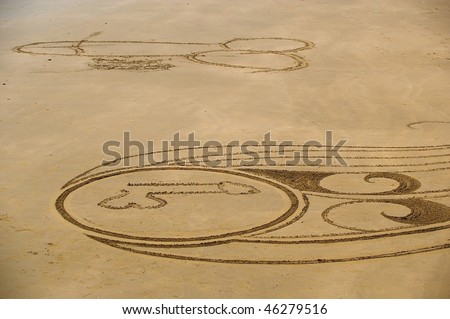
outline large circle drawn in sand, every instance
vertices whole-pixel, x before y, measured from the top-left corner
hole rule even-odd
[[[165,167],[163,168],[139,168],[125,171],[119,170],[88,179],[64,191],[57,200],[56,207],[63,217],[70,222],[84,229],[98,234],[133,240],[179,242],[201,240],[214,240],[252,233],[271,227],[283,222],[295,214],[299,206],[299,201],[294,193],[282,185],[259,177],[240,172],[214,169]]]

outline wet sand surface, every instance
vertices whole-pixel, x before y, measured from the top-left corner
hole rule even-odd
[[[1,111],[0,297],[7,298],[450,298],[450,139],[450,6],[448,1],[186,1],[95,1],[1,1],[0,6],[0,95]],[[234,148],[232,161],[222,154],[213,158],[222,162],[214,168],[203,165],[203,149],[181,151],[180,158],[196,158],[199,162],[177,167],[173,151],[154,154],[168,156],[164,165],[139,167],[138,147],[134,147],[129,166],[102,165],[102,144],[109,140],[123,141],[124,131],[135,141],[154,141],[156,150],[162,151],[162,140],[170,140],[177,131],[184,140],[191,131],[200,142],[261,141],[268,131],[276,142],[293,141],[284,154],[272,153],[274,163],[243,164],[250,154]],[[325,142],[326,131],[332,131],[334,143],[347,140],[340,152],[348,167],[333,159],[329,165],[309,166],[299,163],[286,165],[308,140]],[[312,148],[314,157],[326,161],[329,155],[324,148]],[[260,145],[249,149],[264,157],[265,148]]]

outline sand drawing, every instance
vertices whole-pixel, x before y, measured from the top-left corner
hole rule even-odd
[[[144,188],[144,194],[139,194],[137,198],[139,202],[148,200],[156,202],[156,204],[151,205],[128,201],[123,204],[111,204],[111,202],[128,196],[133,195],[130,190],[122,189],[119,195],[115,195],[107,198],[98,203],[99,206],[111,209],[126,209],[130,208],[147,209],[157,209],[166,205],[167,201],[160,197],[154,195],[171,195],[175,194],[180,195],[211,194],[240,195],[246,195],[259,193],[260,191],[253,186],[227,181],[222,181],[217,183],[128,183],[128,187],[135,187]]]
[[[82,40],[70,41],[36,42],[15,47],[15,52],[35,55],[87,57],[93,59],[88,65],[95,69],[105,70],[164,71],[175,67],[175,62],[190,62],[205,65],[232,68],[247,69],[254,72],[292,71],[304,68],[308,65],[305,59],[298,54],[300,51],[310,49],[315,45],[311,42],[303,40],[277,37],[245,38],[235,38],[224,42],[212,43],[189,42],[137,41],[97,41],[89,39],[101,33],[97,32]]]
[[[56,201],[56,208],[64,219],[82,229],[87,236],[103,244],[130,252],[153,256],[195,261],[242,264],[309,264],[341,262],[393,257],[450,248],[450,187],[446,175],[450,167],[450,145],[395,147],[346,146],[341,150],[348,155],[349,167],[288,166],[283,163],[303,146],[295,145],[287,149],[283,159],[273,165],[262,164],[245,166],[239,164],[248,154],[235,151],[232,166],[225,162],[213,168],[202,165],[200,161],[182,166],[177,165],[170,151],[159,151],[169,153],[168,160],[162,165],[119,167],[103,164],[78,175],[63,186],[62,193]],[[201,148],[183,150],[186,157],[202,158]],[[316,149],[317,157],[324,156],[326,150]],[[128,157],[137,163],[142,154]],[[255,146],[254,152],[263,152],[262,146]],[[153,214],[142,214],[146,210]]]

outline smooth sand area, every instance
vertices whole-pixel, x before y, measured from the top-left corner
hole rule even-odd
[[[450,8],[446,0],[354,1],[146,1],[142,0],[86,1],[5,1],[0,1],[0,173],[0,298],[450,298]],[[163,152],[163,141],[170,141],[178,131],[183,140],[191,133],[201,142],[259,141],[247,151],[238,148],[212,157],[219,164],[207,167],[202,148]],[[124,141],[124,131],[133,140],[145,143],[154,140],[155,158],[165,159],[162,165],[151,165],[134,145],[128,162],[100,164],[112,158],[101,151],[106,141]],[[296,156],[309,140],[325,143],[327,131],[332,131],[333,141],[348,140],[339,151],[347,166],[330,157],[326,147],[312,147],[311,156],[323,163],[312,167]],[[267,153],[261,142],[268,131],[275,142],[293,141],[281,155],[276,146]],[[192,160],[184,166],[177,165],[177,157]],[[124,156],[123,148],[114,149]],[[258,154],[259,162],[250,162]]]

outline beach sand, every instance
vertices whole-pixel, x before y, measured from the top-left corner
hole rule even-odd
[[[1,298],[450,298],[450,195],[450,53],[450,4],[445,0],[417,1],[145,1],[141,0],[87,1],[2,1],[0,5],[0,119],[1,123],[0,288]],[[173,151],[163,152],[170,158],[164,165],[139,167],[139,157],[131,157],[130,166],[101,166],[102,160],[112,160],[101,151],[105,141],[123,141],[127,131],[131,140],[143,142],[148,153],[147,141],[154,141],[155,151],[162,151],[162,141],[170,141],[178,131],[182,140],[192,132],[201,143],[211,140],[226,144],[232,141],[262,141],[268,131],[275,142],[289,141],[298,146],[312,140],[324,144],[327,131],[332,131],[333,143],[346,139],[341,154],[348,167],[334,159],[330,166],[284,165],[301,146],[288,147],[270,167],[262,158],[258,165],[243,166],[246,153],[234,148],[234,159],[227,162],[225,155],[214,157],[223,161],[215,169],[201,164],[173,165]],[[313,154],[326,161],[325,148],[314,148]],[[185,149],[181,157],[203,156],[201,148],[191,154]],[[252,149],[264,155],[263,146]],[[140,150],[133,145],[132,155]]]

